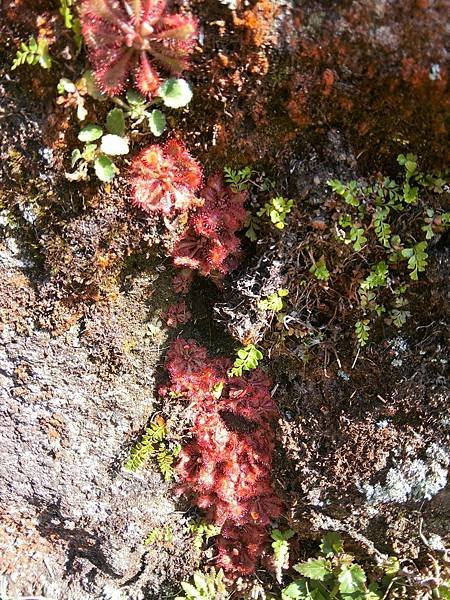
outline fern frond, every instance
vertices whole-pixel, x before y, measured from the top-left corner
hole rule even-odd
[[[131,472],[136,472],[149,457],[154,457],[157,451],[156,450],[155,445],[163,441],[166,435],[166,428],[164,424],[153,422],[145,431],[140,441],[131,449],[129,457],[124,464],[124,469]]]

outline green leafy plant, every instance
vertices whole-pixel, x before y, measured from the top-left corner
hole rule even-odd
[[[379,317],[385,310],[383,305],[378,304],[377,299],[376,293],[370,290],[365,290],[360,287],[358,291],[359,294],[360,306],[364,311],[374,311]]]
[[[275,569],[276,579],[280,584],[282,580],[282,572],[289,567],[289,541],[296,533],[290,529],[283,531],[276,529],[271,532],[271,538],[274,540],[271,545],[274,553],[273,556],[273,562]]]
[[[368,241],[365,235],[365,229],[357,224],[353,223],[348,215],[344,215],[339,221],[340,226],[344,229],[348,229],[348,231],[344,231],[344,235],[338,237],[346,244],[351,244],[355,252],[359,252],[365,245]]]
[[[362,347],[366,345],[369,338],[370,328],[369,322],[371,322],[367,319],[358,320],[355,324],[355,330],[356,338],[360,346]]]
[[[128,139],[125,135],[125,123],[123,111],[118,108],[114,108],[107,114],[106,125],[107,134],[98,124],[88,124],[81,129],[78,135],[78,139],[85,144],[83,149],[74,149],[71,158],[71,164],[72,168],[78,165],[77,169],[72,173],[66,173],[66,178],[72,181],[87,180],[89,164],[93,166],[96,176],[103,182],[110,182],[118,172],[118,168],[110,157],[129,154],[129,144]]]
[[[220,534],[221,527],[215,525],[207,522],[203,520],[199,520],[191,523],[188,527],[189,532],[193,535],[193,543],[195,548],[199,550],[201,549],[204,543],[208,542],[210,538],[214,537]]]
[[[376,288],[382,286],[386,286],[388,273],[388,267],[385,261],[380,261],[372,268],[369,274],[360,284],[361,290],[367,290]]]
[[[415,176],[419,175],[417,167],[418,167],[417,157],[410,153],[406,155],[400,154],[397,158],[397,162],[401,165],[405,167],[405,180],[403,186],[403,199],[408,204],[414,204],[418,201],[419,187],[412,185],[411,181]]]
[[[152,320],[152,321],[148,323],[147,328],[148,331],[147,335],[151,337],[154,342],[159,346],[163,343],[166,338],[165,330],[163,321],[156,315]]]
[[[418,274],[425,271],[427,265],[428,255],[426,251],[428,245],[426,241],[423,241],[418,243],[413,246],[402,250],[402,256],[408,260],[407,267],[410,271],[410,278],[413,280],[418,280]]]
[[[289,295],[289,289],[282,288],[267,296],[263,299],[258,302],[258,309],[266,311],[270,311],[278,313],[283,310],[284,307],[283,298]]]
[[[140,441],[131,449],[130,454],[123,467],[126,471],[135,472],[142,467],[146,460],[150,458],[156,459],[161,472],[167,482],[173,475],[173,464],[181,449],[180,444],[171,444],[166,440],[167,434],[166,426],[162,418],[158,418],[147,427]]]
[[[156,445],[164,440],[166,436],[166,429],[164,421],[152,422],[149,427],[147,427],[140,441],[131,449],[129,457],[124,465],[124,469],[131,472],[136,472],[144,463],[148,458],[154,456],[156,453]]]
[[[262,360],[263,356],[262,352],[253,344],[249,344],[237,350],[237,357],[234,362],[232,367],[229,372],[229,376],[242,376],[243,371],[249,371],[257,368],[260,360]]]
[[[77,116],[79,121],[84,121],[88,113],[86,105],[87,96],[99,101],[105,101],[107,97],[100,91],[93,77],[92,71],[86,70],[80,78],[74,82],[67,78],[61,78],[57,85],[57,91],[59,95],[56,99],[57,105],[63,105],[68,108],[76,106]]]
[[[320,553],[318,557],[309,559],[293,567],[302,577],[295,580],[282,590],[282,600],[382,600],[384,594],[383,590],[387,588],[399,569],[399,562],[391,561],[385,566],[385,584],[382,589],[376,582],[368,583],[368,578],[363,568],[357,564],[352,556],[344,552],[342,541],[336,533],[332,532],[325,535],[320,546]]]
[[[382,243],[384,247],[389,248],[390,246],[389,242],[392,233],[391,226],[385,220],[389,214],[389,210],[388,206],[383,208],[377,208],[375,212],[374,221],[374,227],[378,240]]]
[[[11,70],[14,70],[18,67],[25,64],[32,65],[38,65],[45,69],[50,69],[52,64],[52,60],[49,54],[48,42],[45,38],[40,37],[36,40],[34,36],[30,36],[28,44],[22,43],[17,51],[16,56],[11,66]]]
[[[193,583],[183,582],[180,584],[185,595],[176,597],[175,600],[226,600],[230,597],[226,589],[224,581],[224,574],[221,568],[218,572],[213,568],[206,572],[196,571],[193,575]]]
[[[426,208],[424,216],[424,224],[421,229],[426,235],[426,240],[429,240],[433,238],[435,234],[433,226],[435,219],[435,211],[431,208]]]
[[[357,182],[353,180],[347,183],[346,184],[338,180],[330,180],[326,183],[333,191],[343,197],[346,203],[350,205],[355,207],[359,207],[360,201],[357,196],[360,191]]]
[[[313,263],[309,270],[318,280],[323,281],[328,281],[330,277],[330,273],[327,268],[325,262],[325,258],[321,257],[319,260]]]
[[[152,545],[156,543],[161,544],[172,544],[174,537],[173,531],[169,524],[163,527],[156,527],[152,529],[148,535],[144,538],[144,544],[148,546]]]
[[[231,167],[226,166],[224,169],[224,175],[226,183],[230,186],[235,193],[239,193],[247,190],[249,186],[250,180],[253,173],[252,169],[246,166],[239,170],[232,169]]]
[[[192,98],[192,90],[188,82],[180,78],[171,78],[164,81],[159,88],[155,97],[150,100],[146,99],[143,95],[133,89],[127,90],[125,95],[126,101],[114,96],[113,100],[124,112],[124,116],[131,121],[132,126],[135,127],[145,124],[153,135],[160,137],[165,130],[167,121],[165,114],[156,106],[163,104],[170,108],[179,108],[187,106]]]
[[[163,112],[156,108],[149,110],[154,102],[149,102],[140,94],[133,90],[128,90],[126,93],[127,104],[121,103],[125,110],[125,113],[130,119],[135,127],[145,121],[152,134],[159,138],[165,130],[166,126],[166,117]]]
[[[81,29],[81,23],[78,17],[75,16],[73,12],[74,4],[74,0],[60,0],[60,6],[59,11],[64,20],[64,26],[68,29],[73,31],[74,38],[76,49],[77,55],[80,51],[82,46],[83,40]]]
[[[269,217],[274,226],[279,229],[284,229],[285,225],[286,217],[290,212],[294,203],[293,200],[288,200],[280,196],[278,196],[265,203],[265,204],[257,213],[257,217],[265,216]]]
[[[162,100],[165,106],[176,109],[187,106],[193,97],[193,92],[188,82],[181,78],[171,78],[164,81],[161,85],[157,93],[157,94]]]
[[[385,320],[388,324],[392,324],[400,329],[404,325],[411,314],[406,308],[409,304],[408,300],[403,296],[407,289],[409,287],[405,285],[393,290],[394,296],[394,300],[391,306],[391,309],[388,314]]]
[[[177,444],[170,448],[164,443],[160,443],[157,450],[156,456],[156,460],[158,464],[160,470],[166,481],[170,481],[174,475],[173,465],[181,450],[181,445]]]
[[[400,329],[411,314],[406,308],[408,301],[404,296],[397,296],[394,290],[405,285],[405,270],[411,280],[417,280],[420,274],[426,271],[428,259],[427,244],[436,234],[444,231],[450,221],[448,214],[435,208],[425,207],[423,214],[423,224],[419,224],[420,231],[424,233],[425,239],[417,239],[417,230],[405,231],[405,223],[417,223],[417,209],[411,208],[420,202],[420,197],[424,190],[431,190],[436,193],[442,193],[445,179],[439,175],[425,175],[419,170],[417,157],[413,154],[401,155],[396,160],[404,169],[399,181],[386,177],[378,177],[368,185],[366,181],[361,183],[355,180],[345,183],[335,179],[327,182],[328,186],[345,201],[336,208],[336,219],[339,226],[336,230],[337,238],[362,255],[364,262],[359,269],[369,266],[370,270],[365,278],[351,282],[358,284],[359,305],[362,312],[355,326],[356,337],[360,346],[364,346],[368,341],[372,320],[386,312],[385,321]],[[406,262],[406,270],[401,268],[402,262]],[[316,274],[314,265],[310,271]]]
[[[66,78],[61,78],[58,83],[57,87],[57,91],[59,95],[56,100],[57,104],[76,105],[77,110],[76,114],[79,121],[84,121],[88,113],[85,104],[85,97],[86,91],[83,78],[82,78],[76,83]]]
[[[251,211],[247,211],[246,215],[246,219],[244,223],[245,232],[245,236],[252,241],[256,241],[258,238],[258,233],[261,228],[261,221],[259,217],[251,213]]]

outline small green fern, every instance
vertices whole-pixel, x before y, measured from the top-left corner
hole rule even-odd
[[[194,547],[200,550],[204,542],[208,542],[209,539],[220,534],[221,528],[215,525],[209,523],[203,520],[199,520],[191,523],[188,527],[189,532],[193,534],[194,538],[193,541]]]
[[[262,352],[253,344],[249,344],[237,350],[237,356],[230,371],[228,372],[229,376],[242,376],[243,371],[249,371],[257,368],[260,360],[262,360],[263,356]]]
[[[176,458],[181,450],[181,445],[177,444],[172,449],[168,448],[166,444],[163,442],[159,444],[158,450],[156,455],[156,459],[160,470],[166,481],[170,481],[174,474],[173,468],[173,464]]]
[[[356,337],[358,342],[361,347],[365,346],[369,338],[370,329],[369,320],[367,319],[358,320],[355,324],[355,329]]]
[[[48,44],[47,40],[39,37],[37,41],[34,36],[30,36],[28,44],[21,43],[19,50],[17,50],[16,56],[11,66],[11,70],[14,70],[18,67],[25,64],[33,65],[39,64],[43,69],[51,69],[52,61],[48,51]]]
[[[253,173],[252,169],[249,167],[245,167],[239,170],[235,170],[227,166],[224,169],[225,181],[232,189],[235,193],[239,193],[247,190],[250,182],[250,179]]]
[[[148,458],[156,459],[160,470],[166,481],[169,481],[174,475],[173,464],[181,449],[179,444],[172,445],[166,440],[167,430],[163,419],[159,417],[147,427],[141,439],[132,447],[129,457],[124,464],[123,467],[126,471],[135,472],[141,467]]]
[[[74,0],[60,0],[60,6],[59,11],[64,20],[64,26],[68,29],[72,30],[74,35],[74,40],[76,48],[77,55],[81,49],[83,40],[81,30],[81,23],[79,18],[75,16],[73,12],[74,4]]]
[[[216,571],[213,567],[207,572],[195,571],[193,575],[193,583],[183,582],[180,584],[185,595],[176,597],[175,600],[227,600],[230,596],[226,589],[224,581],[224,574],[222,570]]]
[[[155,544],[171,544],[174,538],[174,534],[172,529],[170,525],[166,525],[163,527],[156,527],[151,530],[149,534],[145,537],[144,541],[144,545],[149,546]]]

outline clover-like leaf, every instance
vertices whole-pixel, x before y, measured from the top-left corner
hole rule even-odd
[[[118,108],[114,108],[108,113],[106,123],[107,130],[112,134],[122,137],[125,133],[125,122],[124,113],[122,109]]]
[[[72,151],[71,158],[71,167],[73,168],[75,165],[81,158],[82,157],[81,152],[79,149],[75,149]]]
[[[99,125],[95,124],[88,124],[80,130],[78,135],[78,139],[83,142],[91,142],[96,140],[100,138],[103,134],[103,130]]]
[[[282,590],[282,600],[309,600],[310,597],[308,588],[304,580],[295,580]]]
[[[111,134],[107,134],[102,137],[101,146],[101,151],[111,156],[121,155],[125,155],[129,153],[129,148],[128,141],[126,138]]]
[[[159,109],[154,109],[148,116],[148,121],[150,130],[152,134],[158,137],[163,133],[166,125],[166,118],[164,114]]]
[[[129,89],[126,93],[126,99],[129,105],[133,107],[133,106],[144,105],[146,104],[146,100],[144,96],[137,91],[133,89]]]
[[[91,162],[95,159],[97,151],[97,145],[93,143],[90,143],[85,145],[82,155],[82,157],[85,161],[90,162]]]
[[[171,108],[180,108],[185,106],[192,100],[192,91],[190,86],[186,80],[179,78],[169,78],[159,87],[158,95],[162,98],[165,105]]]
[[[39,63],[42,68],[46,69],[50,69],[52,64],[52,60],[49,54],[48,47],[48,41],[44,38],[39,38],[38,43],[38,47],[37,51],[39,56]]]
[[[117,170],[114,164],[108,156],[104,155],[100,155],[95,161],[94,166],[95,172],[98,178],[103,182],[110,182],[115,176]]]

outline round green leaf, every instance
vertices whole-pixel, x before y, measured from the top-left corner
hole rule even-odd
[[[330,565],[326,559],[322,558],[317,558],[315,559],[310,559],[304,563],[300,563],[294,566],[294,569],[306,577],[310,578],[310,579],[322,581],[325,577],[331,573]]]
[[[126,99],[128,103],[130,106],[137,105],[143,105],[147,102],[146,101],[143,95],[142,95],[138,92],[135,90],[131,89],[126,91]]]
[[[352,594],[358,591],[364,590],[364,585],[366,580],[366,576],[362,568],[358,564],[354,564],[347,566],[343,566],[338,576],[339,586],[339,591],[343,594]]]
[[[192,98],[192,91],[187,81],[183,79],[170,78],[163,83],[160,88],[158,93],[162,98],[165,105],[171,108],[178,108],[186,106]]]
[[[71,167],[73,168],[74,166],[81,157],[82,156],[80,151],[79,149],[75,149],[72,151],[71,158]]]
[[[123,136],[125,132],[125,120],[123,110],[119,108],[114,108],[108,113],[106,122],[106,126],[110,134],[113,134],[119,136]]]
[[[95,124],[88,124],[80,131],[78,135],[78,139],[83,142],[91,142],[98,139],[103,135],[103,131],[101,127]]]
[[[149,127],[152,134],[158,137],[162,134],[165,128],[166,124],[166,119],[165,114],[158,110],[159,109],[154,109],[148,116]]]
[[[108,182],[112,180],[115,175],[117,170],[113,162],[108,157],[104,155],[100,155],[95,161],[94,166],[95,172],[97,176],[100,180],[104,182]]]
[[[123,155],[128,154],[129,150],[128,139],[119,136],[111,134],[107,134],[102,137],[100,150],[105,153],[112,156],[119,155]]]

